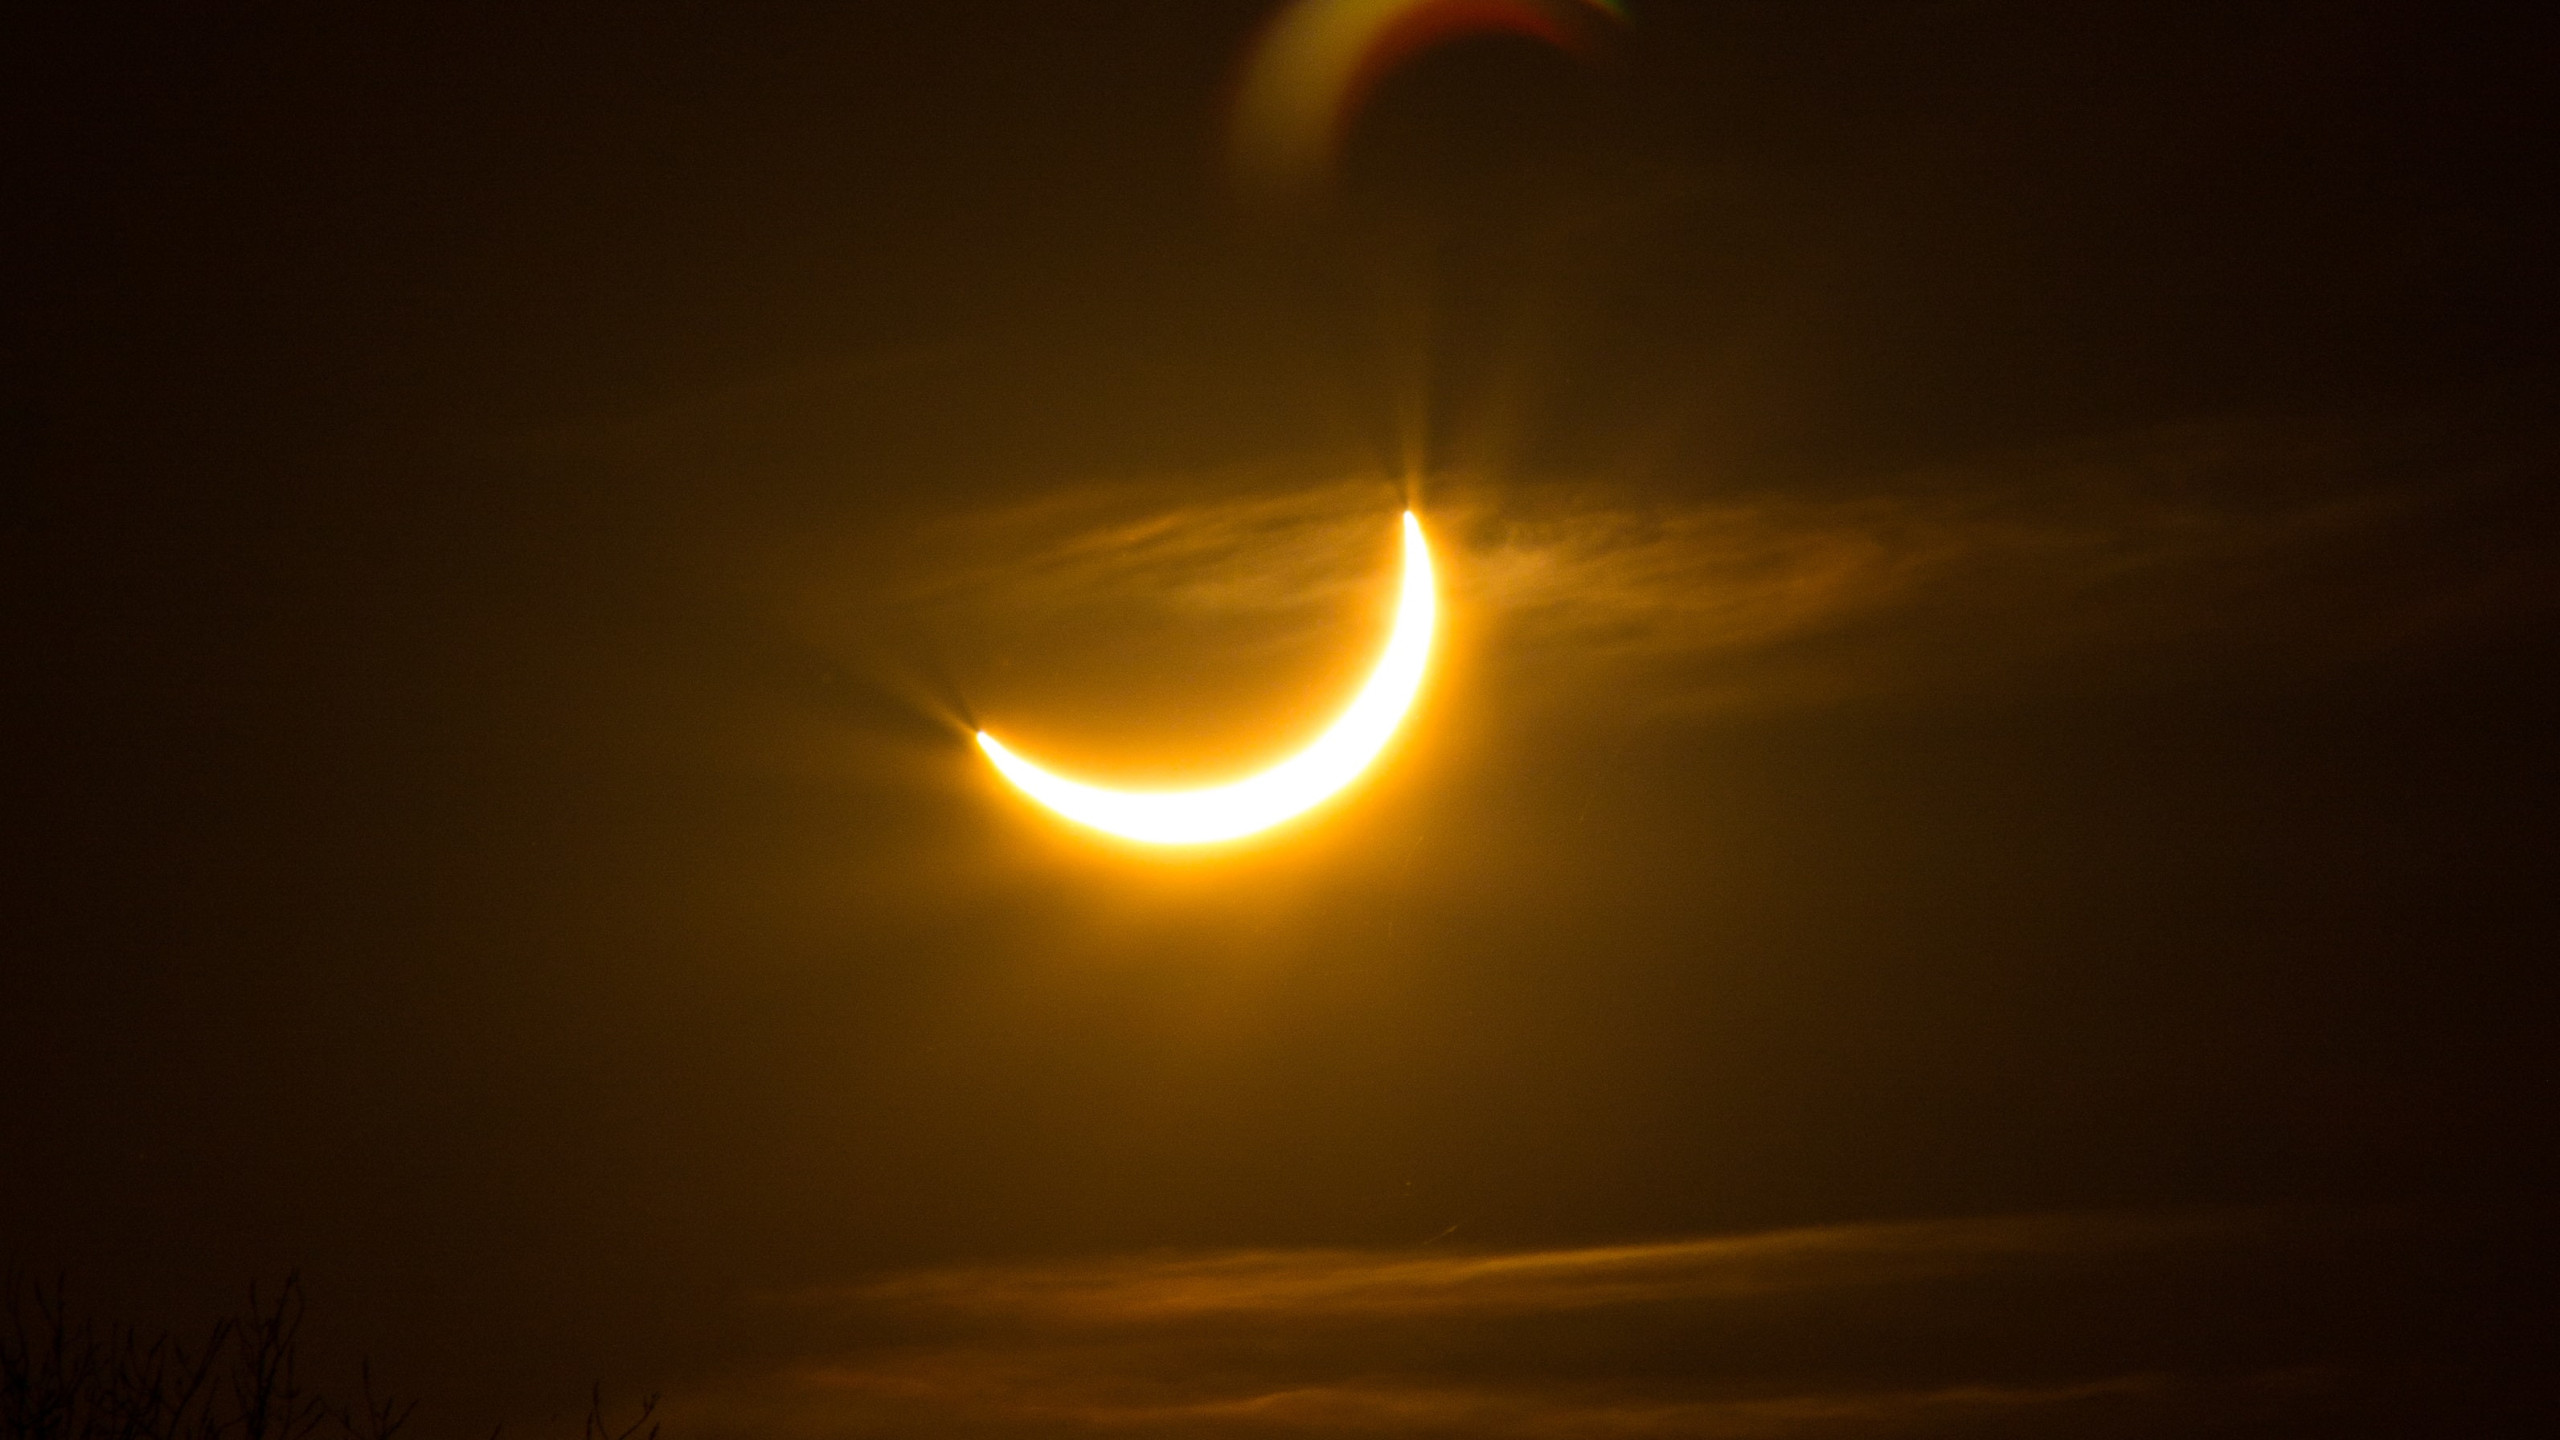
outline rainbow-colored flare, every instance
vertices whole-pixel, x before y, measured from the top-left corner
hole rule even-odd
[[[1359,110],[1381,79],[1415,55],[1457,38],[1478,34],[1510,34],[1539,40],[1574,54],[1588,54],[1601,24],[1626,20],[1618,0],[1292,0],[1270,22],[1252,50],[1235,96],[1229,159],[1238,189],[1248,199],[1263,204],[1303,199],[1324,188]]]

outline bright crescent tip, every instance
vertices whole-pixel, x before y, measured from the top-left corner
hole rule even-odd
[[[1161,845],[1199,844],[1242,838],[1284,822],[1319,805],[1357,778],[1386,747],[1420,690],[1436,628],[1436,589],[1431,557],[1416,515],[1409,511],[1403,517],[1403,574],[1395,624],[1381,659],[1347,709],[1306,748],[1257,774],[1219,786],[1179,791],[1122,791],[1059,777],[1016,754],[983,729],[976,732],[976,740],[997,770],[1019,790],[1068,820],[1128,840]]]

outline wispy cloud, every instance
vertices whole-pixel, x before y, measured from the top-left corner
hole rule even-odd
[[[1515,1440],[1569,1440],[1573,1437],[1756,1437],[1893,1434],[1967,1429],[2026,1411],[2049,1412],[2111,1401],[2145,1400],[2177,1386],[2163,1376],[2132,1375],[2064,1385],[1961,1385],[1919,1390],[1749,1396],[1719,1399],[1650,1397],[1604,1386],[1542,1388],[1518,1384],[1425,1384],[1382,1379],[1294,1385],[1206,1397],[1173,1386],[1142,1392],[1060,1369],[995,1374],[982,1356],[973,1360],[804,1373],[799,1427],[836,1433],[1051,1434],[1070,1429],[1162,1436],[1276,1435],[1484,1436]]]
[[[2458,445],[2430,445],[2332,425],[2239,423],[2160,429],[2069,447],[1787,492],[1439,477],[1424,503],[1455,592],[1485,624],[1510,684],[1558,698],[1607,688],[1659,711],[1750,707],[2038,670],[2165,645],[2232,654],[2272,646],[2348,651],[2560,596],[2553,556],[2516,535],[2456,562],[2424,543],[2431,528],[2460,527],[2459,507],[2492,462]],[[957,517],[918,544],[902,583],[908,602],[965,616],[962,634],[1060,632],[1066,615],[1113,632],[1216,623],[1222,648],[1281,647],[1382,583],[1401,488],[1376,477],[1296,487],[1264,475],[1208,484],[1089,486],[1003,511]]]
[[[1297,1249],[953,1266],[900,1275],[790,1300],[820,1341],[801,1360],[688,1397],[691,1424],[718,1434],[1024,1436],[1097,1432],[1149,1436],[1749,1437],[2069,1433],[2086,1422],[2178,1425],[2183,1415],[2323,1388],[2316,1368],[2274,1364],[2202,1375],[2108,1342],[2054,1348],[2049,1339],[2175,1273],[2201,1274],[2269,1233],[2264,1215],[2037,1216],[1830,1226],[1644,1244],[1501,1251]]]
[[[1433,1252],[1390,1254],[1353,1250],[1252,1251],[1087,1263],[947,1269],[881,1281],[850,1294],[863,1302],[1086,1325],[1169,1323],[1204,1318],[1268,1315],[1389,1317],[1539,1313],[1676,1300],[1724,1298],[1975,1271],[2004,1259],[2088,1253],[2189,1234],[2227,1221],[2065,1216],[1818,1227],[1647,1244],[1501,1253]]]

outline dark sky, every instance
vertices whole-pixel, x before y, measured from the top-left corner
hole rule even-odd
[[[1219,108],[1262,3],[985,3],[783,7],[68,6],[6,22],[6,854],[0,1005],[0,1258],[151,1323],[185,1323],[298,1266],[329,1363],[366,1351],[442,1436],[574,1410],[590,1383],[667,1393],[671,1436],[2524,1434],[2551,1326],[2560,614],[2560,23],[2525,5],[1653,1],[1598,66],[1498,37],[1434,51],[1378,91],[1319,210],[1240,214],[1217,175]],[[1276,836],[1175,858],[1070,833],[1002,789],[967,740],[975,722],[1102,774],[1217,773],[1305,734],[1368,662],[1408,495],[1441,548],[1449,638],[1408,735],[1357,792]]]

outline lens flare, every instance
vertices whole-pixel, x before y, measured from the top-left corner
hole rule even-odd
[[[1433,564],[1418,520],[1409,510],[1403,517],[1403,574],[1395,624],[1382,658],[1350,706],[1310,746],[1267,770],[1226,785],[1179,791],[1122,791],[1064,779],[1015,754],[983,729],[975,738],[997,770],[1022,792],[1068,820],[1125,839],[1157,845],[1193,845],[1241,838],[1280,824],[1319,805],[1358,777],[1381,753],[1411,707],[1424,679],[1436,627],[1437,605]]]
[[[1237,185],[1249,200],[1267,204],[1305,198],[1324,186],[1360,108],[1382,78],[1416,55],[1451,40],[1474,34],[1510,34],[1536,39],[1578,55],[1591,51],[1599,22],[1624,22],[1624,8],[1613,0],[1294,0],[1274,17],[1252,50],[1235,95],[1229,159]]]

